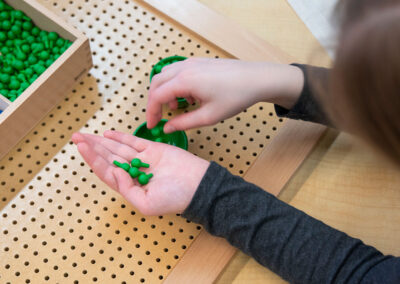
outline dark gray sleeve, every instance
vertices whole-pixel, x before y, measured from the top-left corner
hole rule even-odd
[[[226,238],[230,243],[292,283],[377,283],[373,279],[380,279],[379,283],[400,283],[400,260],[391,256],[384,256],[374,248],[366,245],[362,241],[350,237],[344,233],[336,230],[292,207],[252,184],[245,182],[242,178],[232,175],[224,168],[212,162],[200,184],[190,204],[182,216],[203,225],[207,231],[214,235]]]
[[[293,64],[291,65],[296,66],[302,70],[305,79],[302,91],[298,100],[294,106],[290,110],[275,104],[275,111],[279,117],[284,117],[293,119],[309,121],[332,126],[329,120],[317,98],[316,94],[313,87],[314,85],[318,85],[322,89],[327,89],[329,69],[299,64]]]

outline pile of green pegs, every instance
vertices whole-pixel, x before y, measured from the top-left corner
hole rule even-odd
[[[153,176],[153,174],[147,174],[139,170],[140,167],[149,168],[150,166],[151,165],[144,163],[142,163],[140,159],[136,158],[134,158],[131,162],[131,164],[125,163],[121,163],[117,161],[112,162],[118,167],[121,168],[127,172],[129,173],[132,178],[137,178],[139,183],[142,185],[145,185],[149,183],[149,181]]]
[[[22,11],[13,9],[2,0],[0,0],[0,94],[6,97],[12,102],[21,94],[59,57],[68,49],[68,47],[73,43],[60,37],[57,33],[44,31],[35,26],[31,19],[25,15]]]

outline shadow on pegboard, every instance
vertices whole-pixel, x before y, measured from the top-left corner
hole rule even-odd
[[[80,130],[91,117],[98,111],[102,104],[102,94],[98,90],[96,78],[89,74],[79,82],[65,99],[64,99],[55,107],[0,161],[0,210],[23,189],[26,184],[41,170],[66,143],[68,143],[73,132]]]

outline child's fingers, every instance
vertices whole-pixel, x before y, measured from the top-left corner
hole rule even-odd
[[[166,82],[170,80],[180,72],[180,69],[175,67],[177,66],[174,63],[163,68],[161,73],[154,75],[151,82],[150,89],[150,90],[154,90],[156,89]]]
[[[164,133],[170,133],[179,130],[185,130],[199,127],[211,124],[212,122],[210,116],[209,111],[207,111],[205,107],[202,107],[190,112],[184,113],[173,118],[166,123],[164,127]]]
[[[86,142],[81,142],[77,144],[78,150],[82,156],[89,166],[98,177],[109,186],[114,189],[118,188],[114,175],[112,174],[113,166],[107,161],[102,157],[97,154]]]
[[[162,113],[162,105],[170,102],[176,100],[176,97],[188,97],[190,94],[190,92],[186,86],[186,85],[181,83],[176,77],[154,90],[149,92],[149,97],[146,112],[146,116],[147,124],[148,128],[152,128],[157,124],[161,117]]]
[[[101,145],[106,149],[113,154],[122,158],[128,161],[129,161],[136,157],[138,153],[136,150],[129,146],[125,144],[122,144],[114,140],[100,136],[96,135],[87,134],[83,134],[84,137],[89,141],[93,142],[93,145],[97,144]]]
[[[141,152],[151,145],[151,141],[145,139],[139,138],[133,135],[115,131],[108,130],[104,132],[104,137],[111,139],[120,143],[125,144],[131,147],[138,152]]]
[[[126,199],[134,206],[139,209],[142,213],[146,210],[145,206],[146,202],[146,194],[144,190],[140,187],[134,184],[133,180],[128,173],[123,170],[119,168],[113,169],[113,174],[116,180],[118,190],[122,196]]]

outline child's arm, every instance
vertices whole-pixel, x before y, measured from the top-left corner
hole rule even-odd
[[[190,204],[182,216],[203,225],[211,234],[225,238],[232,244],[284,278],[292,283],[400,283],[400,259],[383,255],[374,248],[366,245],[360,241],[330,227],[283,202],[254,185],[246,182],[241,178],[233,175],[215,163],[211,163]]]

